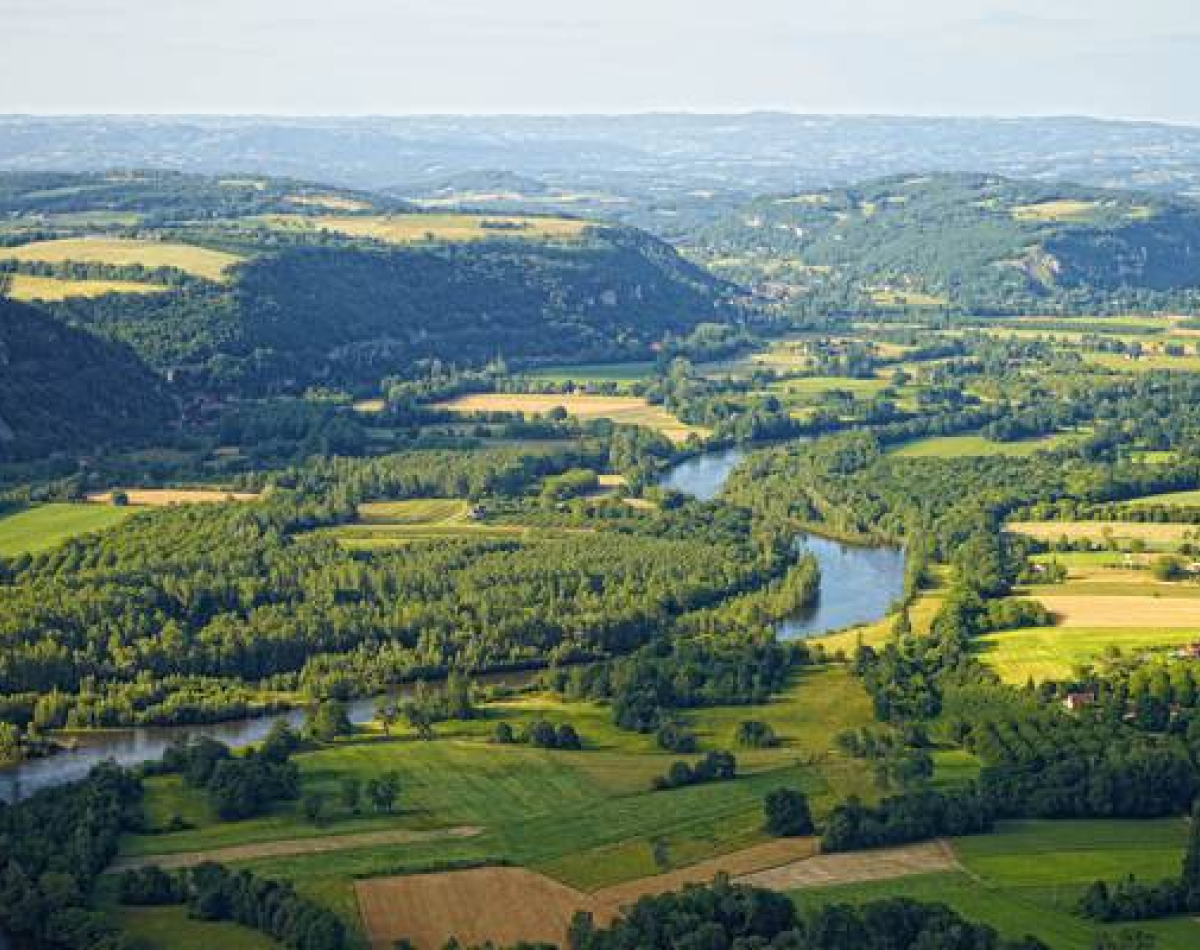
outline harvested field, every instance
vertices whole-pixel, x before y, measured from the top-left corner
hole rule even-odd
[[[86,280],[13,274],[10,279],[7,295],[13,299],[23,301],[42,301],[53,302],[73,298],[92,298],[110,294],[143,294],[163,292],[170,289],[164,285],[128,281]]]
[[[905,846],[842,854],[823,854],[786,865],[738,877],[737,882],[774,890],[788,891],[802,888],[880,880],[958,869],[960,865],[948,841],[938,840]]]
[[[814,837],[777,839],[666,873],[643,878],[604,888],[593,893],[592,898],[614,914],[643,896],[664,893],[680,889],[688,884],[709,883],[720,872],[736,878],[794,866],[814,859],[818,849],[818,842]]]
[[[86,497],[89,502],[111,505],[114,491],[123,491],[127,497],[129,506],[148,507],[162,507],[181,504],[215,503],[231,501],[252,501],[258,498],[256,493],[228,491],[217,489],[135,489],[131,488],[92,493]]]
[[[370,215],[346,216],[333,215],[314,217],[279,215],[268,217],[267,222],[274,227],[295,230],[325,230],[350,237],[365,238],[396,244],[411,244],[431,241],[452,242],[487,240],[576,240],[590,224],[578,219],[533,216],[433,213],[425,214]]]
[[[949,843],[938,841],[851,854],[817,855],[815,838],[775,840],[665,874],[652,876],[605,888],[589,895],[522,868],[496,867],[363,880],[354,884],[364,925],[373,947],[389,948],[401,937],[409,938],[417,950],[439,950],[453,936],[465,945],[484,944],[509,945],[523,941],[562,944],[572,916],[580,910],[592,913],[598,924],[605,924],[641,897],[677,890],[688,884],[709,882],[719,873],[727,873],[737,882],[783,891],[801,888],[882,880],[960,868]]]
[[[208,280],[222,280],[227,269],[242,260],[235,255],[186,244],[104,237],[86,237],[41,241],[6,249],[0,252],[0,256],[14,260],[53,263],[76,262],[106,264],[117,266],[141,265],[147,268],[171,267]]]
[[[1194,598],[1182,597],[1065,595],[1038,596],[1037,599],[1057,618],[1057,626],[1068,628],[1129,628],[1134,627],[1163,628],[1200,628],[1200,606]]]
[[[605,396],[581,394],[532,394],[486,393],[459,397],[448,402],[437,404],[439,408],[461,413],[509,412],[527,414],[544,414],[559,406],[580,420],[605,419],[622,424],[639,425],[657,430],[673,441],[682,442],[693,432],[702,433],[698,428],[686,425],[659,406],[651,405],[644,398],[627,396]]]
[[[407,938],[417,950],[439,950],[454,936],[464,945],[473,946],[489,942],[506,947],[523,941],[563,945],[572,916],[579,910],[593,911],[599,924],[611,918],[588,896],[539,874],[521,868],[491,867],[447,872],[362,880],[354,883],[364,927],[374,948],[391,948],[400,938]]]
[[[1099,521],[1045,521],[1041,522],[1011,522],[1006,526],[1009,531],[1048,541],[1054,541],[1064,537],[1073,540],[1085,539],[1095,541],[1103,541],[1110,537],[1115,541],[1141,540],[1151,545],[1174,545],[1184,540],[1185,536],[1197,532],[1197,527],[1192,525]]]
[[[109,873],[153,865],[166,869],[191,867],[207,862],[231,862],[315,854],[387,845],[427,843],[431,841],[469,838],[479,835],[482,829],[471,825],[452,828],[427,831],[416,831],[403,829],[264,842],[180,853],[119,858],[109,867]]]

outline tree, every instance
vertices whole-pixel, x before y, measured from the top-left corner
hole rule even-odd
[[[382,813],[391,813],[394,809],[399,790],[399,777],[396,772],[390,771],[381,777],[368,780],[366,787],[366,796],[376,811]]]
[[[399,710],[393,697],[385,695],[378,698],[375,705],[375,719],[382,725],[385,735],[390,735],[391,727],[395,725],[399,718]]]
[[[341,786],[341,799],[344,808],[352,814],[356,815],[360,812],[362,795],[362,781],[356,776],[347,776],[342,779]]]
[[[337,700],[325,700],[309,710],[306,717],[305,732],[313,739],[324,742],[330,742],[341,736],[350,735],[353,730],[345,704]]]
[[[325,823],[327,816],[327,795],[323,792],[314,790],[305,794],[301,800],[300,806],[303,816],[310,822],[319,826]]]
[[[768,793],[764,799],[765,829],[768,834],[779,837],[788,837],[809,835],[813,834],[815,829],[807,799],[801,792],[792,789],[780,788]]]
[[[502,721],[496,724],[493,731],[492,742],[496,744],[513,744],[516,740],[515,734],[511,725],[508,722]]]

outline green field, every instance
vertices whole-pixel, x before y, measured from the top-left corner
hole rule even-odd
[[[1162,505],[1195,506],[1200,507],[1200,489],[1195,490],[1172,492],[1140,497],[1126,503],[1131,506]]]
[[[995,442],[976,435],[967,435],[924,438],[903,444],[889,452],[897,457],[918,458],[953,458],[977,456],[993,456],[1026,457],[1043,450],[1053,449],[1074,436],[1067,432],[1044,437],[1013,442]]]
[[[842,901],[859,902],[896,895],[945,903],[967,917],[990,924],[1006,936],[1016,939],[1029,933],[1043,940],[1054,950],[1092,950],[1098,935],[1123,929],[1115,925],[1096,925],[1072,913],[1082,890],[1095,879],[1117,880],[1130,873],[1148,881],[1178,874],[1187,830],[1183,821],[1166,819],[1145,821],[1003,821],[993,834],[957,839],[952,844],[964,866],[963,872],[931,874],[889,881],[797,891],[792,896],[802,907]],[[1133,925],[1158,937],[1157,950],[1189,950],[1200,943],[1200,925],[1186,917]]]
[[[185,831],[126,837],[121,849],[123,855],[168,854],[247,844],[388,829],[423,830],[467,825],[483,829],[476,837],[368,847],[312,855],[250,858],[244,864],[295,880],[300,889],[356,920],[351,881],[356,876],[422,869],[449,861],[510,862],[533,868],[581,889],[592,889],[657,873],[664,848],[670,867],[681,867],[763,840],[761,802],[766,791],[784,785],[805,789],[822,815],[849,789],[874,797],[868,765],[832,751],[832,735],[870,722],[870,704],[859,683],[842,667],[803,671],[785,693],[764,705],[693,711],[687,717],[698,733],[702,750],[731,746],[735,724],[751,717],[772,723],[783,741],[778,749],[737,751],[739,779],[664,792],[650,792],[651,780],[681,756],[656,750],[652,737],[616,729],[609,707],[592,703],[564,703],[541,693],[486,705],[482,719],[439,724],[435,742],[418,742],[402,727],[390,738],[377,729],[297,757],[304,789],[325,789],[335,798],[344,775],[366,779],[394,769],[400,776],[400,804],[395,816],[353,816],[337,812],[330,823],[318,828],[301,817],[294,802],[278,805],[269,815],[234,823],[218,821],[200,795],[173,776],[148,779],[145,812],[152,828],[178,814],[195,826]],[[495,746],[487,740],[501,719],[517,727],[538,718],[573,724],[585,741],[584,752],[549,752],[522,746]]]
[[[1050,627],[999,632],[985,635],[975,641],[979,658],[994,669],[1005,682],[1021,685],[1030,680],[1061,679],[1070,676],[1074,667],[1095,662],[1115,647],[1126,654],[1163,649],[1195,641],[1198,636],[1196,629],[1181,629]]]
[[[7,516],[0,516],[0,556],[15,556],[26,553],[30,554],[49,549],[70,538],[109,527],[119,523],[134,513],[131,509],[110,506],[56,503],[36,506]]]

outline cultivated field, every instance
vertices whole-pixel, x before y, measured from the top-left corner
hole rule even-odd
[[[684,442],[693,432],[700,433],[700,429],[684,424],[659,406],[652,405],[641,397],[574,394],[532,394],[489,393],[463,396],[438,405],[437,407],[460,413],[513,412],[527,415],[544,414],[559,406],[580,420],[607,419],[616,423],[642,426],[655,429],[673,441]]]
[[[1006,526],[1009,531],[1052,542],[1065,537],[1070,540],[1111,541],[1118,544],[1125,544],[1138,539],[1153,548],[1172,548],[1196,533],[1198,527],[1181,524],[1166,524],[1100,521],[1050,521],[1028,522],[1011,522]]]
[[[258,498],[257,494],[249,492],[241,492],[218,489],[166,489],[130,488],[90,493],[87,497],[88,501],[95,504],[112,505],[114,491],[124,492],[131,507],[164,507],[174,505],[212,503],[235,501],[252,501]]]
[[[54,547],[70,538],[107,528],[122,521],[133,513],[128,509],[75,504],[46,504],[23,510],[7,516],[0,516],[0,556],[15,556],[26,553],[31,554]]]
[[[948,843],[939,840],[898,847],[851,853],[821,855],[742,876],[738,882],[774,890],[785,891],[844,883],[880,880],[957,869],[958,861]]]
[[[355,886],[365,929],[374,948],[391,948],[399,938],[409,938],[417,950],[440,950],[454,936],[465,946],[481,945],[488,941],[504,947],[523,942],[563,944],[573,915],[580,910],[592,911],[601,925],[611,916],[585,895],[539,874],[521,868],[493,867],[358,881]]]
[[[994,669],[1007,682],[1021,686],[1031,678],[1035,681],[1068,678],[1075,667],[1097,662],[1114,649],[1129,654],[1161,650],[1200,639],[1200,606],[1192,606],[1192,625],[1178,628],[1116,627],[1111,626],[1035,628],[987,634],[974,641],[979,659]]]
[[[243,259],[232,254],[184,244],[105,237],[87,237],[42,241],[1,250],[0,256],[13,260],[53,263],[75,262],[105,264],[120,266],[141,265],[150,269],[165,267],[174,268],[199,277],[215,281],[223,279],[227,270]]]
[[[268,223],[276,227],[305,230],[324,230],[351,237],[366,238],[396,244],[411,244],[431,241],[450,242],[508,239],[543,240],[576,240],[590,224],[582,220],[563,218],[507,215],[439,214],[399,214],[367,216],[320,216],[314,218],[280,215],[267,218]]]
[[[1127,628],[1138,626],[1166,629],[1189,628],[1200,631],[1200,601],[1193,597],[1123,596],[1066,595],[1050,594],[1035,597],[1055,616],[1059,628]]]
[[[54,302],[70,298],[92,298],[110,294],[146,294],[162,292],[170,288],[162,285],[126,281],[86,280],[13,274],[9,276],[7,296],[17,300]]]

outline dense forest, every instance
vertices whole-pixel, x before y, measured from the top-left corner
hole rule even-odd
[[[694,243],[706,256],[730,261],[729,273],[791,294],[807,313],[861,307],[904,311],[909,307],[973,312],[1021,312],[1023,308],[1097,313],[1196,305],[1200,294],[1200,208],[1187,200],[979,175],[938,175],[889,178],[852,187],[783,197],[757,199],[702,231]]]

